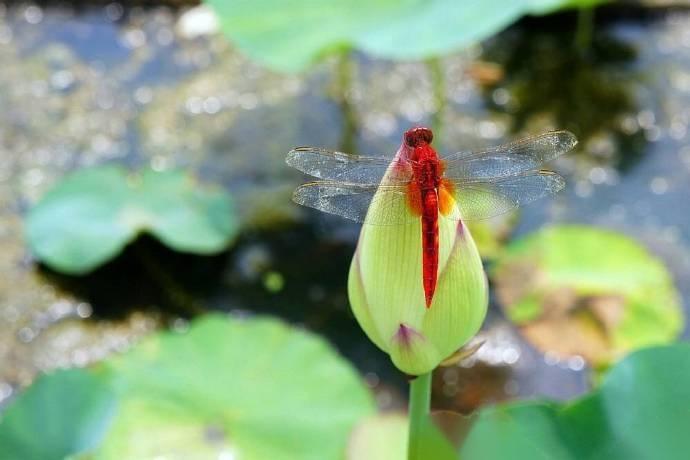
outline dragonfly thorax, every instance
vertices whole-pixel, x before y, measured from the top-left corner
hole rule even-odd
[[[414,148],[411,157],[412,161],[411,163],[413,174],[413,180],[416,181],[420,190],[436,189],[439,187],[442,173],[442,168],[435,150],[429,145],[424,143]]]

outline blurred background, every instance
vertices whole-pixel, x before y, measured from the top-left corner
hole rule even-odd
[[[682,1],[580,2],[512,2],[515,7],[477,1],[463,23],[444,24],[432,8],[419,22],[438,23],[438,33],[419,33],[429,46],[386,41],[384,37],[402,37],[407,16],[371,7],[371,21],[362,15],[271,7],[270,3],[170,1],[122,2],[0,2],[0,411],[41,374],[61,368],[80,368],[103,362],[161,331],[186,332],[194,319],[216,310],[244,318],[267,314],[325,338],[358,371],[382,411],[405,408],[407,380],[365,336],[350,313],[346,288],[347,274],[360,226],[291,203],[292,190],[305,178],[284,164],[285,153],[297,145],[322,146],[359,154],[392,155],[407,127],[420,124],[434,127],[436,148],[443,154],[489,146],[552,129],[568,129],[577,135],[580,145],[548,166],[567,177],[567,188],[558,195],[472,228],[490,275],[492,298],[479,352],[458,364],[435,371],[433,407],[467,413],[489,403],[528,397],[570,399],[591,389],[592,376],[636,348],[690,338],[682,318],[690,303],[690,135],[690,5]],[[59,223],[60,215],[36,204],[73,172],[103,165],[121,165],[127,172],[180,173],[203,189],[222,196],[223,206],[206,206],[203,212],[226,212],[220,244],[199,249],[142,227],[87,263],[42,244],[45,238],[74,237],[66,228],[92,225],[79,220]],[[184,191],[158,188],[151,192],[158,210]],[[105,194],[82,183],[60,193]],[[105,240],[78,242],[89,254],[110,243]],[[116,234],[104,216],[97,232]],[[353,30],[337,37],[324,29]]]

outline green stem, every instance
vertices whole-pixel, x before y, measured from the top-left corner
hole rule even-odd
[[[357,131],[357,119],[355,111],[349,97],[351,91],[354,78],[355,65],[351,51],[345,51],[339,56],[335,71],[335,98],[340,106],[343,122],[343,126],[339,148],[345,152],[355,152],[355,142]]]
[[[174,308],[180,312],[190,316],[195,316],[205,312],[205,308],[189,293],[176,282],[174,278],[163,269],[149,252],[140,246],[137,249],[136,253],[143,266],[154,281],[162,290],[167,297],[169,301],[173,303]]]
[[[588,50],[591,44],[594,24],[594,8],[590,7],[583,7],[578,10],[575,39],[575,47],[581,54],[585,54]]]
[[[421,375],[411,381],[410,385],[409,404],[409,427],[408,450],[408,460],[425,460],[424,453],[422,450],[421,435],[425,418],[429,415],[430,409],[432,372]]]
[[[589,379],[590,389],[595,389],[599,387],[602,381],[604,376],[611,366],[606,364],[600,365],[595,365],[590,369],[589,374]]]
[[[443,119],[443,115],[446,105],[446,87],[442,64],[438,57],[427,59],[426,63],[431,82],[432,88],[433,112],[431,118],[431,127],[434,134],[434,139],[438,141],[441,136]]]

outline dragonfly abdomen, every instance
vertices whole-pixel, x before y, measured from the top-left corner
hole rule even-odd
[[[423,205],[422,214],[422,247],[423,285],[425,297],[426,307],[430,308],[437,283],[438,261],[439,235],[438,218],[438,195],[435,189],[422,190],[422,201]]]

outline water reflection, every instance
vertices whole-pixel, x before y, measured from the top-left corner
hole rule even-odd
[[[593,151],[600,163],[625,170],[633,165],[644,152],[646,141],[643,128],[651,128],[654,120],[652,112],[636,117],[638,111],[634,87],[644,81],[644,75],[635,69],[636,50],[633,46],[605,31],[595,34],[583,50],[575,44],[575,28],[570,16],[563,15],[546,19],[526,21],[523,27],[512,29],[501,36],[488,42],[482,58],[498,65],[484,69],[482,91],[488,106],[497,112],[511,114],[511,131],[518,132],[546,117],[552,119],[552,125],[574,132],[581,143],[580,151]]]

